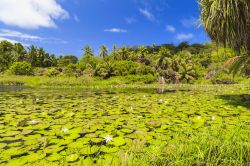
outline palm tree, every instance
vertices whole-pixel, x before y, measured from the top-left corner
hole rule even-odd
[[[232,69],[235,74],[240,68],[243,69],[249,65],[250,61],[250,0],[200,0],[200,5],[202,9],[201,12],[201,19],[206,30],[211,39],[218,43],[222,43],[226,46],[235,49],[241,55],[231,60],[231,62],[234,64]],[[243,54],[242,52],[243,49]]]
[[[118,60],[117,53],[117,49],[116,45],[113,45],[112,48],[112,52],[114,60]]]
[[[148,52],[147,48],[146,47],[142,45],[143,46],[139,46],[138,49],[139,57],[141,58],[145,58],[145,54],[149,53]]]
[[[170,51],[164,47],[161,47],[159,53],[158,57],[156,61],[157,64],[156,69],[159,69],[166,70],[166,68],[168,68],[171,62],[170,61],[170,57],[172,56]]]
[[[127,47],[123,46],[123,47],[119,49],[119,54],[121,55],[122,59],[123,60],[127,60],[129,51]]]
[[[38,61],[37,52],[37,48],[33,45],[32,45],[27,49],[29,49],[28,54],[27,60],[33,67],[37,67]]]
[[[19,43],[15,43],[13,47],[13,50],[15,55],[16,61],[24,61],[25,57],[26,57],[27,52],[23,46],[23,45]]]
[[[102,56],[103,60],[104,58],[105,60],[108,55],[108,49],[104,44],[103,46],[102,44],[101,49],[99,54],[101,58]]]
[[[94,52],[91,47],[92,46],[87,45],[82,49],[84,53],[84,55],[92,55],[93,57]]]

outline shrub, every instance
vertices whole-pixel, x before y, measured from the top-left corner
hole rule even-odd
[[[69,64],[65,69],[63,73],[67,76],[72,77],[70,76],[79,77],[83,75],[83,73],[84,69],[85,71],[85,66],[79,63],[77,64]]]
[[[31,65],[26,62],[15,62],[10,68],[11,73],[15,74],[16,75],[31,75],[33,74],[33,70],[31,66]]]
[[[49,77],[54,77],[60,74],[60,70],[59,72],[56,68],[51,68],[49,69],[48,69],[45,71],[45,75]]]
[[[214,78],[210,81],[214,84],[237,84],[237,82],[232,76],[221,73],[219,74]]]
[[[154,73],[154,69],[150,66],[148,66],[144,64],[140,64],[137,68],[136,70],[136,74],[141,75],[145,75],[152,74],[153,75]]]
[[[139,65],[137,62],[129,61],[117,61],[119,62],[115,62],[114,65],[114,71],[116,72],[114,72],[116,76],[123,76],[130,75],[134,75],[136,74],[136,70]]]

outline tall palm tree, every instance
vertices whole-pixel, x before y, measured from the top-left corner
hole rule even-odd
[[[103,59],[107,59],[106,58],[108,55],[108,47],[107,49],[106,45],[102,45],[100,51],[99,56],[100,54],[100,58],[101,56]]]
[[[114,60],[118,60],[117,53],[117,47],[118,46],[114,45],[112,47],[112,52]]]
[[[94,52],[91,47],[92,46],[86,45],[82,50],[84,53],[84,55],[93,55],[94,53]]]
[[[247,67],[250,63],[250,0],[200,0],[200,5],[202,9],[201,12],[201,19],[206,30],[210,38],[218,43],[222,43],[226,46],[235,49],[239,53],[242,55],[237,57],[231,60],[234,65],[233,70],[234,74],[238,69]],[[243,54],[241,53],[243,49]]]

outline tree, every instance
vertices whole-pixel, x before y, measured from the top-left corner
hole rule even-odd
[[[27,55],[27,52],[21,43],[15,43],[13,47],[13,50],[15,55],[13,56],[15,56],[15,60],[19,62],[24,61]]]
[[[119,54],[122,58],[122,60],[127,60],[128,58],[129,49],[127,47],[123,46],[124,47],[120,48],[118,52]]]
[[[118,60],[117,48],[116,45],[113,45],[112,47],[112,51],[111,55],[112,55],[114,60]]]
[[[223,43],[225,47],[227,46],[234,49],[239,53],[242,55],[234,58],[232,62],[234,67],[232,69],[234,73],[241,68],[243,69],[250,64],[250,0],[200,0],[200,5],[202,9],[200,16],[206,31],[211,38],[218,43]]]
[[[90,55],[95,56],[93,55],[94,53],[94,52],[91,47],[92,46],[87,45],[82,49],[84,53],[84,55]]]
[[[170,57],[172,56],[170,51],[164,47],[161,47],[159,53],[159,54],[156,61],[156,69],[166,70],[169,66],[171,62],[169,61],[171,60]]]
[[[78,62],[78,58],[74,55],[68,55],[64,56],[60,56],[58,60],[58,65],[61,67],[65,67],[69,65],[70,64],[76,64]]]
[[[108,55],[108,49],[104,44],[103,46],[102,44],[101,49],[99,54],[101,58],[102,56],[103,60],[104,58],[105,60]]]
[[[137,50],[138,50],[139,56],[141,58],[145,58],[145,55],[148,54],[148,51],[146,47],[144,46],[139,46]]]
[[[182,42],[177,46],[176,50],[177,48],[176,52],[183,51],[183,50],[188,48],[190,45],[189,46],[188,42]]]
[[[15,58],[13,52],[14,54],[13,49],[13,44],[5,40],[0,42],[0,72],[3,71],[7,70],[11,65],[14,62]]]
[[[35,67],[38,66],[38,62],[39,60],[37,54],[37,48],[33,45],[32,45],[27,49],[29,50],[27,54],[27,61],[33,66],[31,67]]]

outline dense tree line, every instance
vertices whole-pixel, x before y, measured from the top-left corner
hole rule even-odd
[[[111,51],[104,45],[101,47],[99,52],[95,54],[94,50],[88,45],[83,48],[83,56],[79,59],[74,55],[69,55],[56,57],[54,54],[51,55],[42,48],[38,48],[32,45],[27,50],[20,43],[14,44],[7,41],[0,41],[0,72],[3,73],[21,75],[26,75],[69,76],[80,77],[86,75],[93,77],[96,76],[106,79],[115,76],[139,75],[160,80],[161,82],[176,83],[188,83],[201,80],[223,81],[223,79],[226,84],[231,76],[225,62],[229,59],[235,56],[235,52],[229,48],[219,47],[214,43],[200,44],[190,44],[186,42],[183,42],[176,46],[172,44],[166,44],[159,46],[156,45],[148,46],[119,47],[113,46]],[[240,74],[248,76],[250,74],[249,67]]]

